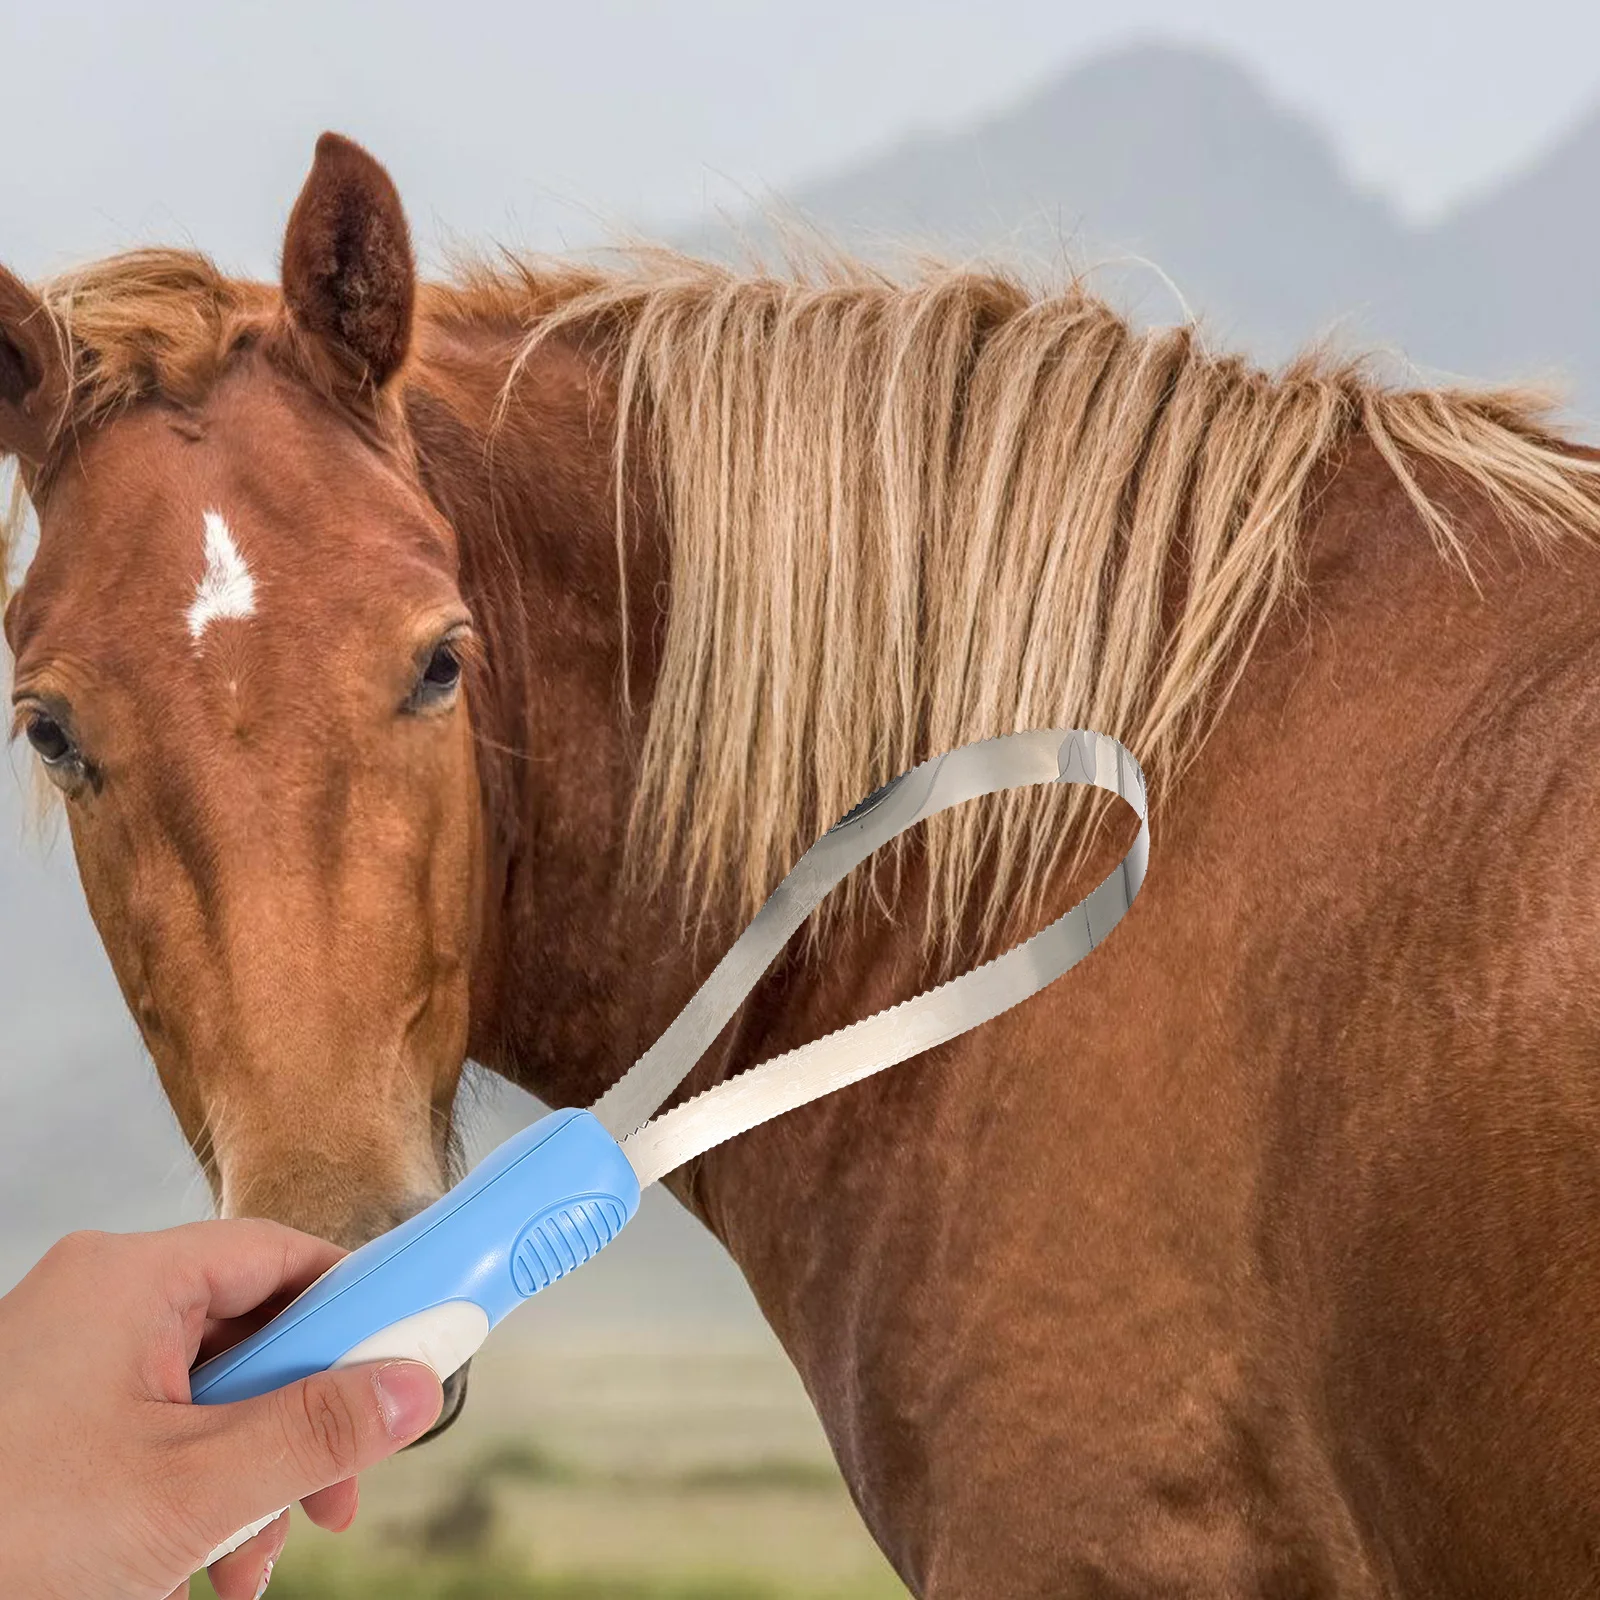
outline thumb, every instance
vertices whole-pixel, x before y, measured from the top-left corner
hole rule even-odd
[[[220,1538],[267,1513],[355,1475],[423,1435],[441,1413],[443,1398],[440,1381],[430,1367],[416,1361],[390,1361],[321,1372],[257,1398],[214,1407],[193,1407],[201,1428],[197,1480],[189,1488],[193,1508],[205,1507],[206,1526]]]

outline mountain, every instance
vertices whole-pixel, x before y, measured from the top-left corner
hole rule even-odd
[[[1353,182],[1328,136],[1232,61],[1200,50],[1152,44],[1129,47],[1067,71],[1021,103],[961,130],[919,134],[849,170],[822,176],[781,196],[777,214],[800,218],[874,259],[902,256],[905,246],[961,257],[980,256],[1060,274],[1070,267],[1093,266],[1093,283],[1142,322],[1167,323],[1197,312],[1214,340],[1274,364],[1310,340],[1324,337],[1344,351],[1389,344],[1436,372],[1493,379],[1554,376],[1569,381],[1578,404],[1600,414],[1600,209],[1600,113],[1526,171],[1430,227],[1413,228],[1385,199]],[[760,246],[773,238],[763,211],[690,233],[689,243],[730,254],[734,235]]]
[[[1542,159],[1421,235],[1409,257],[1409,270],[1394,289],[1393,329],[1424,358],[1459,370],[1498,376],[1563,372],[1575,379],[1589,414],[1600,413],[1600,111],[1599,107]]]

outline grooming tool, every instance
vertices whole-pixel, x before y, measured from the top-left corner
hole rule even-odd
[[[443,1197],[401,1225],[346,1256],[261,1329],[191,1372],[193,1401],[215,1405],[255,1397],[321,1370],[398,1357],[426,1361],[443,1380],[465,1363],[501,1319],[532,1295],[585,1264],[618,1234],[638,1208],[641,1190],[698,1154],[758,1124],[943,1043],[1004,1012],[1061,976],[1101,943],[1130,908],[1146,873],[1149,831],[1144,773],[1119,742],[1090,730],[1031,730],[973,743],[923,762],[862,800],[806,852],[666,1031],[591,1108],[555,1110],[499,1146]],[[850,870],[911,825],[965,801],[1014,787],[1053,783],[1087,783],[1121,796],[1139,814],[1140,830],[1126,857],[1096,889],[1043,931],[964,975],[763,1063],[657,1115],[809,913]],[[272,1521],[279,1511],[242,1530],[206,1558],[208,1566]]]

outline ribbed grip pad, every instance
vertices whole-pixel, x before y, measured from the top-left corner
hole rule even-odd
[[[523,1297],[531,1296],[588,1261],[617,1236],[630,1214],[622,1200],[610,1195],[590,1195],[560,1204],[544,1212],[523,1230],[511,1252],[510,1269],[515,1288]]]

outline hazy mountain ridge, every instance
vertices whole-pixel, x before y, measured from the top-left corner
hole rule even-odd
[[[1324,335],[1339,349],[1393,346],[1427,369],[1488,379],[1566,376],[1579,407],[1600,414],[1600,297],[1593,286],[1600,254],[1600,219],[1585,197],[1600,194],[1600,108],[1545,156],[1430,227],[1412,227],[1387,200],[1350,178],[1331,139],[1307,118],[1278,102],[1249,71],[1212,52],[1154,44],[1132,47],[1073,68],[1024,101],[963,130],[918,135],[859,165],[798,187],[782,197],[786,208],[870,256],[894,255],[906,244],[1052,267],[1095,265],[1093,282],[1145,321],[1170,322],[1197,311],[1217,343],[1245,348],[1271,363]],[[755,214],[732,221],[757,244],[770,237]],[[728,230],[704,229],[693,242],[725,252]]]
[[[1599,104],[1561,142],[1516,177],[1454,213],[1419,239],[1413,271],[1396,292],[1396,332],[1431,359],[1465,370],[1507,376],[1566,372],[1575,382],[1582,410],[1600,417],[1600,108]]]

